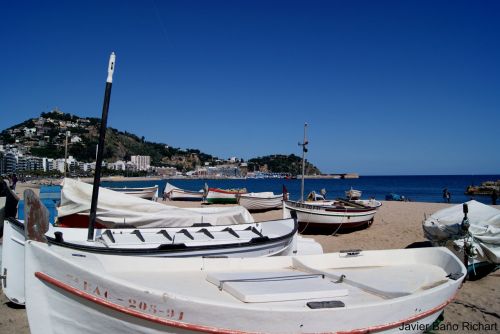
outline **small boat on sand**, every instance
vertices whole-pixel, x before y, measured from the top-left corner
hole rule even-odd
[[[299,223],[299,231],[303,231],[307,229],[317,229],[329,233],[341,229],[345,230],[359,227],[371,225],[378,208],[382,205],[381,202],[374,200],[362,200],[350,201],[339,199],[331,201],[302,202],[296,201],[284,201],[283,217],[291,217],[291,212],[295,210]]]
[[[118,192],[119,192],[136,197],[150,200],[154,200],[159,197],[158,196],[158,189],[159,189],[158,185],[156,185],[152,187],[135,187],[137,188],[129,187],[119,187],[121,188],[113,187],[108,187],[108,189]]]
[[[244,207],[250,211],[263,211],[270,210],[282,207],[282,203],[284,198],[284,194],[280,194],[276,195],[272,192],[260,192],[256,193],[251,193],[241,194],[237,196],[238,204]]]
[[[207,203],[214,204],[237,204],[237,196],[243,194],[247,193],[247,189],[226,189],[212,188],[208,188],[207,194],[205,200]]]
[[[169,200],[176,201],[202,201],[204,196],[204,190],[196,191],[192,191],[183,189],[176,187],[169,183],[167,183],[165,188],[164,193]]]
[[[362,191],[354,189],[351,186],[351,189],[346,191],[345,190],[345,195],[347,199],[351,200],[355,200],[360,199],[362,195]]]

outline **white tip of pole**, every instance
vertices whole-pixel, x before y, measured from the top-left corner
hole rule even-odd
[[[114,52],[112,52],[112,53],[110,56],[108,68],[108,76],[106,81],[109,83],[112,83],[113,75],[115,66],[116,56]]]

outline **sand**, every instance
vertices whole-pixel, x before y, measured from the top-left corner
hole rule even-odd
[[[356,249],[371,250],[404,248],[412,243],[425,241],[421,226],[422,221],[425,215],[429,215],[440,209],[447,207],[450,204],[410,202],[385,202],[375,216],[375,220],[371,227],[353,232],[333,235],[306,235],[306,237],[313,238],[321,244],[325,252],[333,252],[348,249]],[[466,281],[458,293],[455,300],[445,308],[444,317],[441,326],[450,330],[437,330],[433,333],[500,333],[500,270],[475,281]],[[29,329],[25,309],[12,307],[2,293],[0,303],[0,333],[29,333]],[[259,221],[278,219],[283,215],[280,209],[267,212],[254,214],[254,218]],[[189,202],[162,202],[182,207],[200,207],[201,203]],[[32,186],[20,184],[17,191],[22,193],[23,189]],[[496,330],[484,330],[496,326]],[[477,331],[470,331],[474,327]],[[496,206],[499,210],[500,206]]]

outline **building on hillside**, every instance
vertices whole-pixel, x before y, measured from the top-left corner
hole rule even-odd
[[[44,173],[45,172],[49,172],[53,170],[54,170],[54,159],[48,158],[42,158],[42,164]]]
[[[24,136],[27,137],[31,138],[32,136],[36,135],[37,129],[35,128],[30,128],[25,127],[23,128],[24,134]]]
[[[175,176],[177,172],[177,169],[174,167],[153,167],[153,169],[157,175],[165,177],[170,176]]]
[[[26,170],[33,171],[43,171],[44,169],[43,162],[43,158],[30,156],[31,157],[26,157]]]
[[[241,177],[241,172],[239,168],[239,167],[232,165],[219,165],[221,166],[212,167],[208,167],[207,170],[207,176],[216,177]]]
[[[0,175],[3,175],[5,172],[5,166],[4,155],[3,150],[0,150]]]
[[[53,162],[53,168],[51,169],[59,171],[60,173],[64,173],[65,169],[65,160],[63,159],[54,159]]]
[[[137,170],[141,171],[148,170],[150,166],[151,158],[152,157],[148,156],[134,155],[136,156],[131,156],[131,163],[135,165],[137,169]]]
[[[127,166],[126,162],[119,160],[113,163],[109,163],[108,165],[108,169],[110,169],[120,171],[126,171],[127,167]]]
[[[12,152],[7,152],[4,156],[4,173],[8,174],[13,173],[15,173],[17,169],[17,159],[16,155]]]
[[[70,141],[73,145],[73,143],[78,143],[82,142],[82,138],[76,135],[73,135],[70,140]]]

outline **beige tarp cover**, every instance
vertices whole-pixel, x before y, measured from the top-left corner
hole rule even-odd
[[[147,228],[162,227],[180,227],[203,223],[208,223],[212,225],[231,225],[255,222],[247,209],[240,206],[203,208],[178,208],[124,194],[100,187],[97,209],[97,218],[109,227],[118,227],[124,225]],[[61,194],[61,203],[58,209],[58,216],[62,217],[74,214],[89,214],[90,210],[92,193],[92,185],[75,180],[66,178],[63,183]]]

